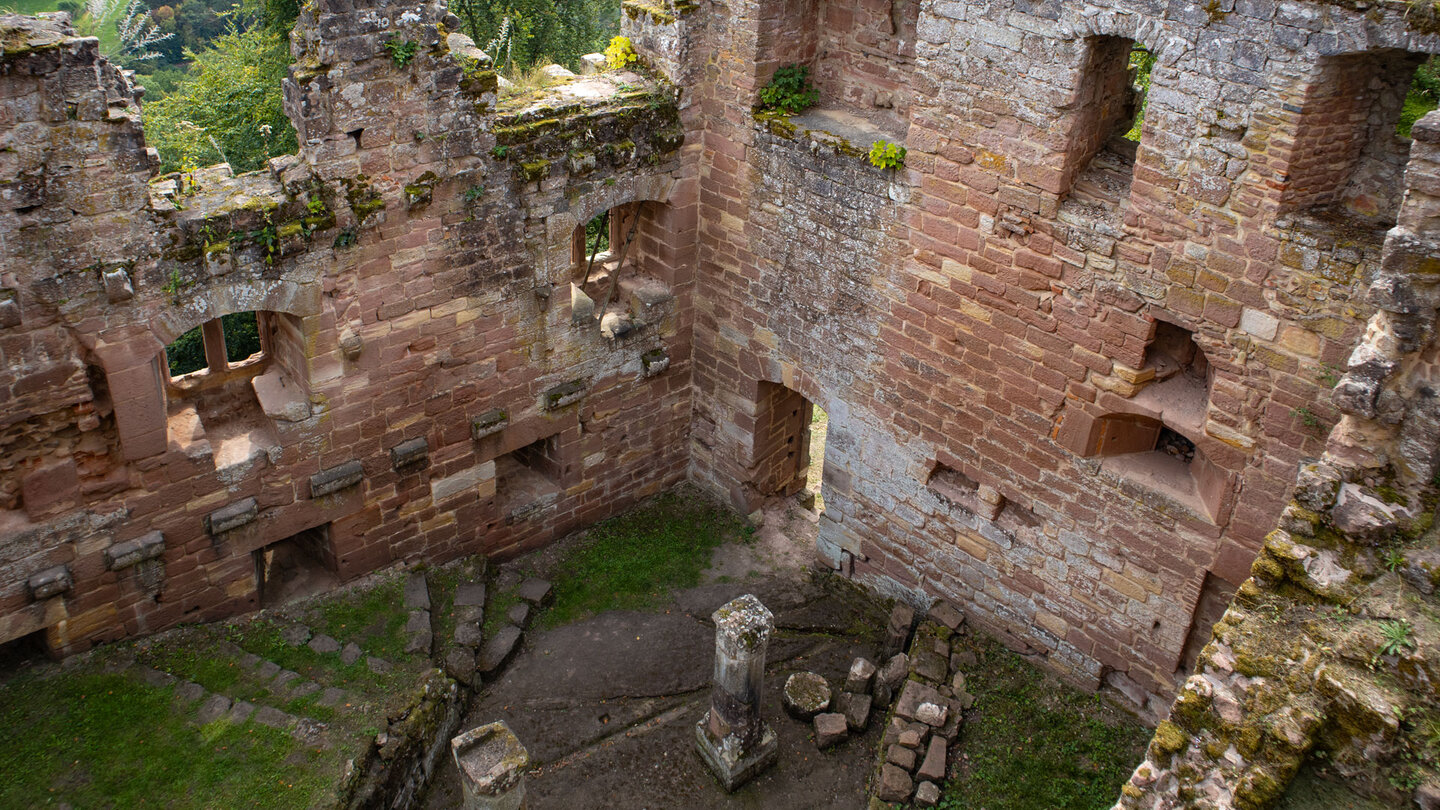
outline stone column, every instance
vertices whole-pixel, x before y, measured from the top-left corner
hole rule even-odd
[[[728,793],[774,763],[779,753],[775,732],[761,719],[759,711],[768,639],[774,627],[773,614],[754,596],[748,594],[737,598],[718,609],[712,616],[716,626],[716,651],[712,704],[708,714],[696,725],[697,750]]]
[[[470,730],[451,739],[452,753],[459,771],[463,790],[462,810],[522,810],[526,807],[524,776],[530,762],[528,752],[504,722],[496,722]]]

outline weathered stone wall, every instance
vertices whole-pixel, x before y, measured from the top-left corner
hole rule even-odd
[[[819,552],[825,562],[888,592],[955,599],[983,624],[1086,684],[1109,684],[1152,715],[1162,714],[1182,669],[1186,639],[1205,636],[1216,611],[1201,605],[1208,575],[1217,594],[1238,586],[1278,515],[1302,457],[1318,455],[1335,413],[1325,399],[1370,311],[1359,295],[1377,269],[1377,217],[1294,204],[1302,184],[1332,184],[1326,203],[1354,198],[1326,178],[1306,177],[1299,135],[1323,106],[1311,102],[1337,53],[1434,52],[1438,41],[1409,27],[1402,7],[1383,4],[1367,11],[1298,3],[1155,7],[1145,4],[933,4],[919,12],[905,168],[889,177],[846,150],[810,146],[802,125],[797,148],[775,151],[786,126],[749,115],[770,68],[794,60],[771,34],[805,17],[802,3],[707,4],[669,24],[711,37],[696,103],[705,104],[693,474],[749,510],[767,490],[764,382],[780,382],[832,413]],[[1125,58],[1133,40],[1158,56],[1139,147],[1098,140],[1094,130],[1124,131]],[[1350,142],[1382,155],[1397,142],[1377,105],[1335,117],[1351,124]],[[1163,426],[1193,444],[1193,461],[1177,467],[1126,454]],[[1168,355],[1175,334],[1200,353],[1178,376]],[[1386,56],[1372,60],[1374,86],[1393,84]],[[1346,189],[1384,173],[1349,172]],[[802,244],[808,227],[832,254]],[[842,174],[868,178],[824,188]]]
[[[464,553],[513,554],[618,511],[682,478],[688,465],[690,304],[695,218],[693,181],[686,181],[673,91],[661,85],[587,100],[571,95],[498,103],[488,61],[467,39],[438,32],[444,9],[320,3],[307,7],[297,27],[286,105],[300,132],[301,154],[235,178],[223,167],[151,180],[155,163],[143,144],[133,90],[96,52],[96,41],[72,37],[62,19],[5,18],[5,119],[4,228],[3,420],[1,641],[41,630],[56,651],[257,606],[255,551],[311,528],[325,529],[322,561],[347,578],[399,559],[445,559]],[[598,317],[572,314],[570,233],[601,209],[646,200],[642,246],[624,271],[611,310],[627,326],[623,336],[604,336]],[[182,333],[230,312],[259,311],[265,352],[258,360],[169,379],[162,348]],[[419,43],[414,60],[398,66],[382,43],[394,37]],[[519,450],[539,441],[550,460],[544,465]]]

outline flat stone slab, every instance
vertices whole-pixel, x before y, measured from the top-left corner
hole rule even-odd
[[[472,683],[477,670],[475,652],[465,647],[455,647],[450,649],[445,658],[445,670],[450,676],[467,685]]]
[[[483,641],[482,628],[477,624],[469,622],[463,622],[456,625],[453,635],[454,640],[456,644],[471,648],[478,647]]]
[[[340,653],[341,662],[348,666],[353,664],[362,658],[364,654],[362,649],[353,642],[345,644]]]
[[[235,701],[229,712],[229,721],[234,724],[238,725],[243,723],[252,715],[256,708],[256,706],[250,702],[241,700],[242,701]]]
[[[267,679],[272,678],[281,672],[281,668],[278,664],[264,659],[255,669],[256,674],[263,679]]]
[[[920,706],[925,703],[943,705],[944,700],[937,690],[925,684],[912,680],[905,683],[895,707],[895,714],[907,720],[915,720]]]
[[[218,719],[227,713],[232,707],[232,700],[224,695],[213,694],[198,708],[196,716],[197,722],[202,725],[206,725]]]
[[[803,672],[789,675],[782,692],[782,703],[787,713],[799,720],[808,721],[830,708],[832,695],[830,686],[824,677],[814,672]]]
[[[341,650],[341,645],[337,640],[330,636],[322,634],[312,637],[308,643],[309,648],[317,653],[326,654],[338,652]]]
[[[948,673],[948,660],[933,652],[924,652],[917,656],[914,667],[916,673],[925,679],[934,683],[942,683],[946,680]]]
[[[326,707],[338,707],[344,700],[346,696],[344,691],[336,687],[326,687],[317,700],[317,704]]]
[[[404,605],[407,609],[416,610],[429,610],[431,605],[428,584],[424,575],[420,573],[413,573],[407,576],[404,587]]]
[[[526,602],[520,602],[513,605],[507,610],[506,615],[507,620],[512,624],[522,628],[527,626],[531,615],[532,609],[531,605]]]
[[[206,690],[199,684],[192,682],[185,682],[176,687],[174,694],[174,698],[178,701],[185,703],[189,703],[199,699],[206,694]]]
[[[486,583],[462,583],[457,587],[454,602],[455,606],[474,606],[483,608],[486,600]]]
[[[430,614],[428,610],[415,609],[411,611],[405,627],[407,638],[404,650],[407,654],[420,654],[429,656],[433,643]]]
[[[288,646],[297,647],[307,643],[310,640],[312,631],[307,626],[293,624],[287,626],[282,629],[280,634],[282,639]]]
[[[295,724],[296,718],[280,710],[270,706],[259,706],[253,715],[255,722],[277,729],[288,729]]]
[[[938,782],[944,779],[946,773],[947,751],[947,742],[941,737],[932,737],[925,757],[916,774],[917,779],[933,782]]]
[[[948,602],[940,601],[930,608],[928,617],[953,631],[957,630],[964,621],[963,613]]]
[[[542,606],[548,603],[553,594],[552,584],[545,580],[532,578],[523,581],[516,591],[516,595],[521,599],[537,606]]]
[[[498,631],[493,638],[486,642],[479,657],[478,668],[482,673],[488,675],[499,669],[509,658],[513,653],[521,638],[522,632],[520,628],[510,625]]]
[[[934,782],[924,781],[916,788],[915,795],[915,805],[925,808],[937,806],[941,797],[941,793],[940,789]]]
[[[367,656],[366,661],[367,667],[373,672],[377,674],[382,674],[390,672],[393,668],[392,664],[384,659],[372,656]]]
[[[908,771],[914,770],[917,758],[917,754],[915,750],[897,744],[892,745],[887,749],[886,762],[893,764]]]

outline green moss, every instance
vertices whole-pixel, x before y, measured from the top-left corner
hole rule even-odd
[[[532,182],[542,179],[548,175],[551,164],[549,160],[541,159],[533,161],[525,162],[520,164],[520,170],[525,179]]]
[[[560,128],[563,122],[556,118],[546,118],[530,122],[498,127],[494,131],[499,144],[508,145],[539,137]]]
[[[632,19],[638,19],[642,17],[647,17],[657,24],[668,25],[676,22],[676,16],[660,5],[642,0],[624,0],[622,7],[625,14]]]

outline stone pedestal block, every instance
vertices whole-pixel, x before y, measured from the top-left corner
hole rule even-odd
[[[778,743],[774,731],[760,718],[759,709],[768,639],[774,628],[773,616],[755,596],[747,594],[730,601],[711,616],[716,626],[716,652],[712,704],[708,714],[696,726],[697,750],[726,791],[732,791],[774,763],[778,755]]]
[[[495,722],[463,733],[451,740],[452,753],[459,771],[463,790],[462,810],[523,810],[526,806],[524,775],[530,763],[528,752],[504,722]]]

